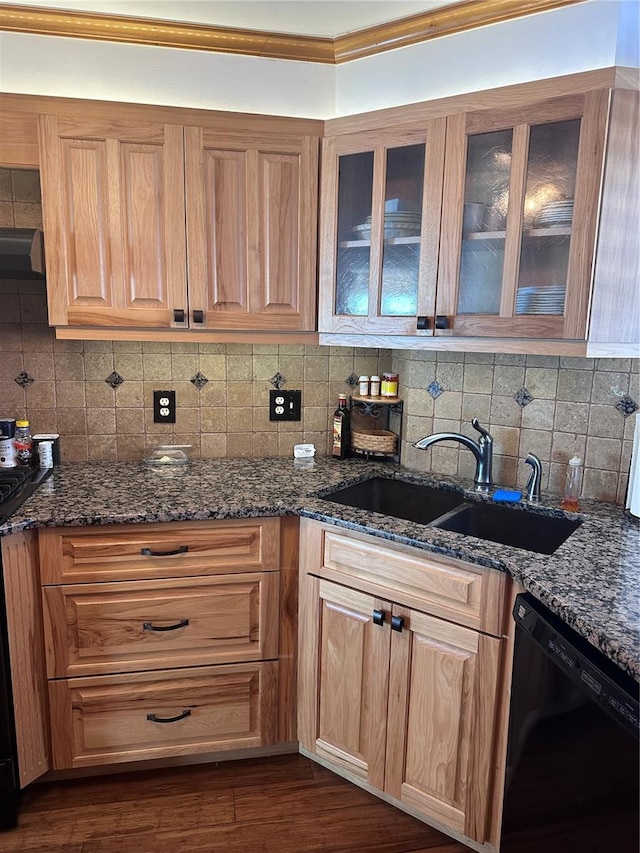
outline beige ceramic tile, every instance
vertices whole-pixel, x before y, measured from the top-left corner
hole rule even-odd
[[[203,407],[200,412],[200,425],[203,433],[222,433],[226,431],[227,427],[226,412],[226,408],[220,407]]]
[[[257,381],[267,381],[279,371],[279,360],[277,354],[265,354],[253,355],[253,379]]]
[[[114,435],[91,435],[88,442],[88,451],[89,461],[96,462],[110,462],[117,461],[117,443]]]
[[[600,405],[591,405],[588,428],[588,434],[592,436],[612,438],[622,438],[624,434],[625,420],[623,415],[612,406]]]
[[[11,170],[11,191],[13,200],[15,201],[36,203],[41,201],[40,180],[39,172],[37,170],[21,169]]]
[[[556,369],[537,367],[527,367],[525,375],[525,386],[534,398],[555,399],[557,394],[558,376],[559,371]]]
[[[226,455],[230,458],[247,458],[253,456],[253,434],[249,432],[243,433],[232,432],[227,434],[226,447]]]
[[[23,357],[21,352],[6,352],[0,360],[0,380],[13,381],[24,369]]]
[[[514,427],[496,425],[491,427],[491,431],[494,441],[494,452],[506,456],[517,456],[520,448],[520,430]]]
[[[83,408],[86,404],[85,383],[81,381],[68,381],[55,381],[56,406],[64,408],[77,407]]]
[[[593,381],[593,373],[590,371],[567,368],[559,371],[557,393],[557,399],[565,401],[586,402],[590,401]]]
[[[455,391],[447,391],[434,400],[434,418],[443,419],[449,419],[460,420],[462,411],[462,400],[463,396],[461,392]]]
[[[586,468],[619,472],[622,449],[622,441],[614,439],[602,438],[598,438],[589,436],[587,439],[586,451],[584,463]]]
[[[439,359],[437,363],[436,372],[436,378],[442,387],[449,391],[461,391],[463,387],[464,370],[464,366],[462,362],[453,362],[451,363],[443,362]]]
[[[30,423],[32,434],[45,433],[54,433],[58,431],[57,418],[56,410],[52,408],[40,408],[29,405],[26,413]]]
[[[461,418],[464,423],[470,423],[473,418],[477,418],[482,425],[486,426],[490,422],[491,412],[491,396],[488,394],[478,394],[464,393],[462,399],[462,405]]]
[[[63,462],[84,462],[88,461],[88,439],[84,436],[65,436],[61,431],[61,458]]]
[[[278,433],[274,431],[272,432],[261,432],[253,435],[253,449],[256,456],[263,457],[274,457],[278,456]]]
[[[175,381],[185,381],[190,380],[199,371],[199,355],[196,351],[195,353],[183,353],[171,355],[171,378]]]
[[[15,227],[13,204],[11,201],[0,200],[0,227]]]
[[[595,498],[601,500],[612,502],[616,500],[618,489],[618,474],[613,471],[592,469],[585,469],[583,483],[582,495],[586,498]]]
[[[120,408],[115,410],[116,420],[116,431],[119,436],[127,434],[140,435],[144,435],[144,411],[140,408]]]
[[[11,171],[6,168],[0,168],[0,201],[13,201],[13,193],[11,181]]]
[[[25,352],[54,352],[54,336],[53,329],[42,323],[22,323],[20,327],[22,331],[22,344]]]
[[[42,209],[40,203],[18,202],[14,202],[13,206],[15,227],[20,228],[31,228],[42,229],[43,225],[42,214]]]
[[[143,459],[147,456],[150,449],[146,445],[146,436],[142,434],[138,435],[132,435],[128,434],[120,435],[116,436],[117,457],[119,461],[138,461]]]
[[[81,381],[85,379],[84,366],[84,358],[81,353],[65,352],[56,352],[54,361],[56,381],[66,381],[70,380],[77,381]],[[99,378],[104,380],[104,376]]]
[[[524,459],[529,453],[533,453],[543,460],[549,461],[551,457],[552,433],[548,431],[531,429],[522,429],[520,432],[520,446],[519,455]]]
[[[570,458],[577,456],[584,460],[586,445],[586,436],[573,433],[568,433],[556,431],[553,434],[551,458],[553,462],[566,466]]]
[[[105,381],[90,381],[84,383],[86,400],[86,405],[93,408],[111,408],[115,407],[119,398],[114,390]],[[117,389],[120,391],[125,388],[126,382]],[[128,387],[126,393],[128,393]]]
[[[226,380],[226,358],[224,354],[216,353],[200,353],[199,358],[199,370],[209,381]]]
[[[145,382],[159,381],[164,382],[167,387],[159,390],[170,390],[169,385],[171,378],[171,356],[167,353],[157,353],[144,351],[143,356],[143,375]]]
[[[114,370],[114,361],[112,352],[85,352],[84,357],[84,375],[87,380],[106,380]]]
[[[470,393],[491,394],[493,385],[493,364],[484,364],[466,363],[464,369],[463,389],[465,393]]]
[[[589,405],[585,403],[569,403],[558,400],[556,407],[554,429],[563,432],[582,434],[586,434],[587,430],[589,414]]]
[[[226,360],[227,364],[227,380],[236,382],[243,380],[251,380],[253,376],[253,359],[251,355],[228,355]]]
[[[57,413],[58,431],[61,436],[87,436],[87,424],[86,411],[83,409],[73,409],[57,407]]]
[[[629,374],[625,373],[609,371],[596,371],[594,374],[591,401],[595,403],[615,405],[621,397],[627,394],[629,389]]]
[[[520,406],[515,401],[512,396],[504,396],[492,395],[491,412],[491,424],[507,426],[520,426],[522,414]]]
[[[200,446],[201,457],[205,459],[224,458],[227,454],[227,438],[226,433],[201,433]]]
[[[227,407],[227,429],[229,433],[253,432],[253,408],[248,406],[246,407]]]
[[[532,402],[522,409],[522,418],[521,423],[523,428],[533,429],[550,430],[554,429],[555,409],[556,404],[554,399],[547,400],[535,398]]]
[[[116,409],[86,409],[87,433],[90,435],[96,435],[105,434],[114,435],[116,432]]]
[[[253,387],[251,382],[233,381],[226,382],[226,407],[236,407],[251,406],[253,402]]]
[[[505,365],[497,363],[494,370],[493,395],[512,396],[524,385],[525,375],[525,371],[524,366],[512,365]]]

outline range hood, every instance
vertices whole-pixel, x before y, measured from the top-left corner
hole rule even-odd
[[[45,275],[44,260],[43,231],[36,229],[0,228],[0,279],[33,279],[44,280]]]

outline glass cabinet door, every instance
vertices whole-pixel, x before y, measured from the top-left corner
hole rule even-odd
[[[424,302],[431,299],[431,314],[435,308],[435,288],[437,264],[437,237],[441,204],[445,119],[435,122],[437,130],[378,133],[369,135],[369,147],[363,151],[364,138],[357,136],[329,140],[324,158],[323,193],[335,193],[335,210],[325,202],[321,223],[320,294],[320,330],[360,333],[413,334],[416,328],[416,316]],[[438,134],[438,142],[431,141]]]
[[[443,249],[438,287],[438,313],[443,315],[445,334],[555,338],[585,336],[590,264],[584,250],[594,252],[597,201],[604,148],[606,101],[598,92],[552,100],[513,113],[488,111],[451,119],[448,148],[457,149],[449,140],[457,138],[458,160],[452,155],[445,177],[445,204],[451,207],[443,215]]]

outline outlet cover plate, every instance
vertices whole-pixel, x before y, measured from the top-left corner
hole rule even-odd
[[[301,390],[270,390],[269,413],[270,421],[301,421]]]
[[[176,402],[175,391],[157,391],[153,390],[153,399],[154,423],[176,423]]]

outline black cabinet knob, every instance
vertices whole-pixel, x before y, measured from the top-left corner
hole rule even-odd
[[[417,330],[429,330],[430,318],[426,316],[417,316]]]
[[[448,317],[445,315],[437,315],[435,322],[435,329],[448,329]]]
[[[404,625],[404,616],[392,616],[391,621],[391,629],[398,632],[402,632]]]
[[[185,313],[184,309],[174,309],[173,315],[175,323],[185,323]]]
[[[375,609],[373,611],[373,623],[376,625],[381,626],[384,624],[386,615],[384,611]]]
[[[200,310],[193,310],[193,322],[196,324],[204,324],[204,311]]]

